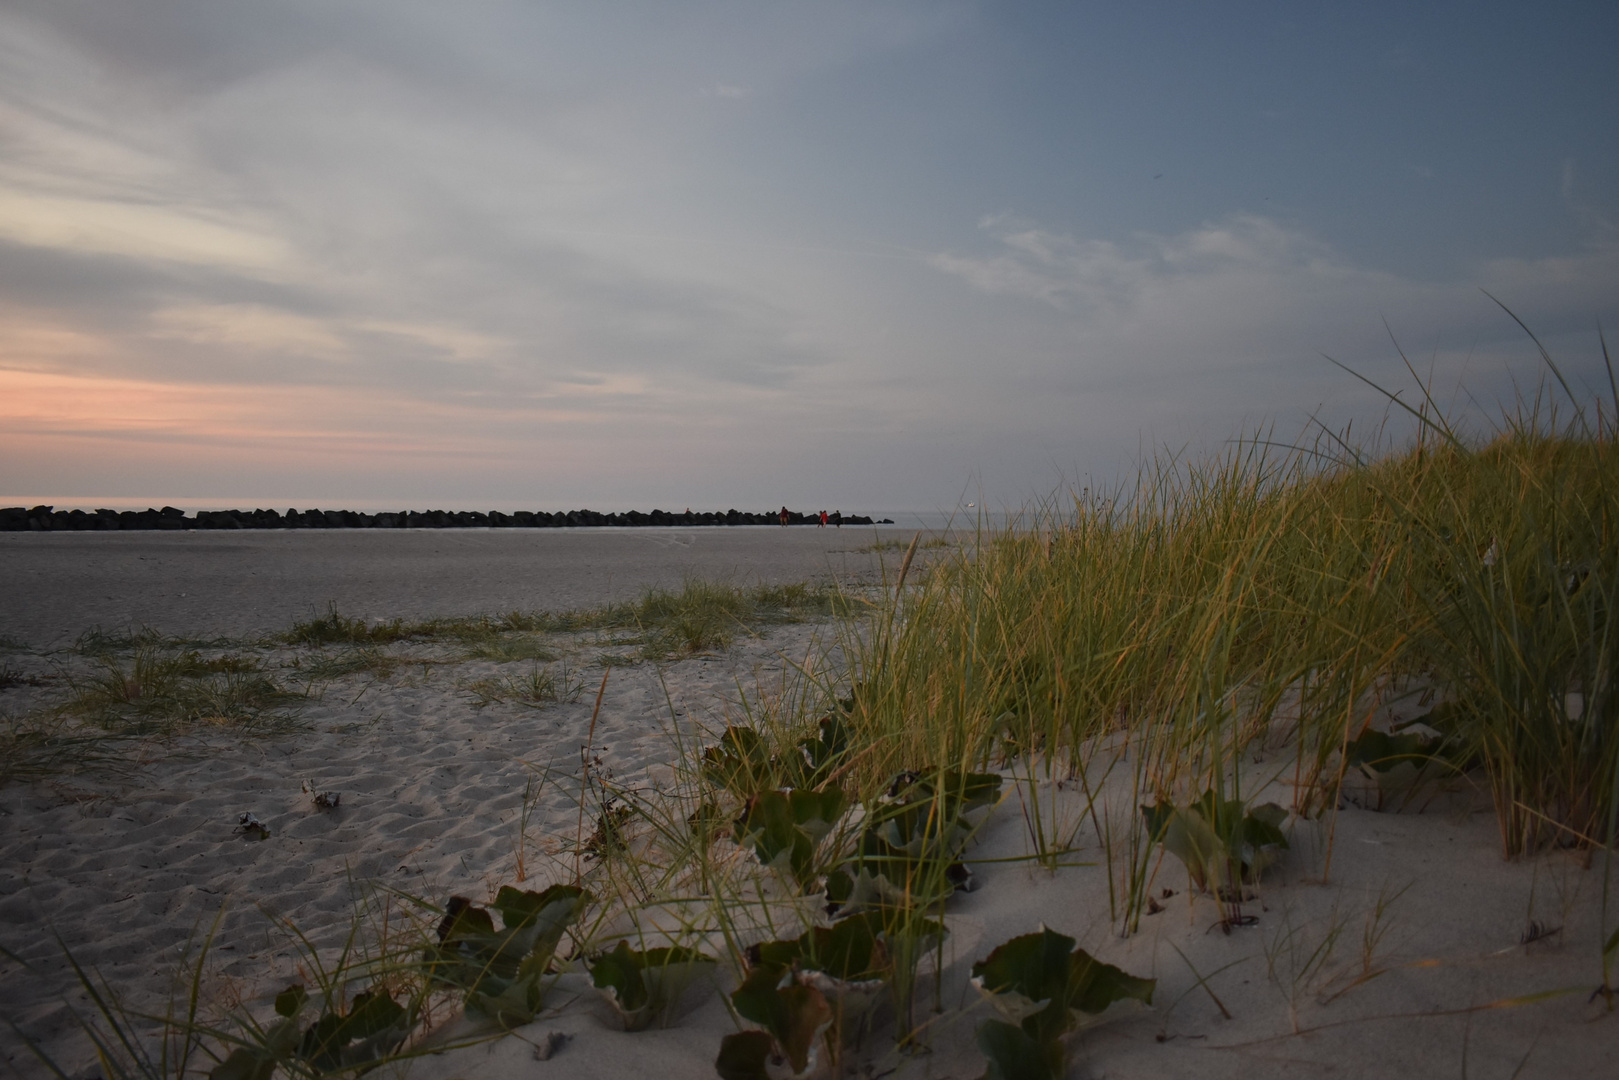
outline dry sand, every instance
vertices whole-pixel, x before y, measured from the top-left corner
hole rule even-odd
[[[637,648],[609,633],[560,636],[551,643],[584,692],[546,708],[477,702],[476,681],[525,675],[534,663],[470,659],[447,644],[391,646],[398,666],[325,679],[300,714],[301,729],[271,739],[207,732],[139,748],[118,767],[0,786],[0,943],[35,970],[0,964],[0,1011],[74,1068],[89,1058],[67,1009],[87,1004],[67,974],[53,932],[138,1009],[161,1010],[180,948],[225,905],[208,972],[209,996],[265,1009],[267,997],[296,976],[297,952],[265,912],[284,917],[326,945],[342,940],[357,898],[378,884],[441,902],[454,892],[481,900],[514,877],[520,848],[534,887],[569,875],[579,769],[602,653],[630,656]],[[980,862],[978,890],[951,901],[946,965],[924,1015],[926,1052],[897,1057],[880,1031],[854,1059],[850,1075],[971,1078],[983,1073],[972,1028],[987,1013],[965,981],[968,966],[999,942],[1045,923],[1126,970],[1159,979],[1153,1007],[1124,1011],[1072,1041],[1071,1076],[1122,1077],[1613,1076],[1619,1021],[1588,995],[1600,983],[1602,865],[1570,852],[1505,863],[1487,803],[1465,790],[1399,814],[1344,807],[1337,816],[1326,883],[1327,822],[1291,821],[1292,848],[1248,910],[1258,923],[1222,934],[1213,902],[1192,894],[1178,862],[1164,860],[1152,887],[1164,906],[1127,939],[1116,933],[1098,839],[1073,786],[1040,794],[1079,846],[1055,872],[1020,862]],[[831,578],[859,585],[879,574],[870,530],[728,530],[0,536],[0,632],[21,646],[0,654],[9,670],[58,680],[0,691],[0,713],[20,718],[62,697],[62,676],[91,662],[63,649],[88,628],[146,627],[188,637],[261,636],[328,608],[374,619],[593,606],[696,575],[749,584]],[[593,746],[620,782],[665,775],[673,727],[716,726],[773,702],[786,660],[826,664],[827,628],[793,623],[739,639],[724,653],[612,667]],[[410,1078],[617,1077],[655,1069],[662,1078],[711,1077],[720,1039],[736,1027],[713,990],[674,1028],[630,1034],[612,1030],[581,976],[569,974],[552,994],[557,1010],[509,1038],[416,1060]],[[973,858],[1024,857],[1031,849],[1024,800],[1012,792],[984,826]],[[1116,776],[1102,785],[1115,823],[1134,822],[1136,811]],[[544,776],[524,840],[517,839],[527,780]],[[266,822],[270,838],[249,843],[234,828],[243,811]],[[271,664],[308,663],[311,651],[258,645]],[[44,1075],[12,1038],[3,1053],[22,1076]],[[553,1031],[571,1036],[550,1060],[536,1061],[534,1046]],[[338,810],[317,810],[301,787],[342,792]],[[1525,945],[1531,924],[1553,933]]]

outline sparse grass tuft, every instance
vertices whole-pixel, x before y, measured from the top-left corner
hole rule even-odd
[[[296,657],[292,665],[300,676],[311,684],[327,682],[352,675],[368,674],[376,678],[384,678],[392,674],[399,666],[407,661],[375,647],[356,646],[339,652],[331,653],[319,652]]]
[[[176,653],[140,646],[127,664],[107,655],[99,659],[99,672],[86,679],[73,681],[73,695],[58,708],[60,713],[90,722],[108,733],[133,736],[171,736],[201,725],[227,726],[251,733],[268,734],[288,730],[294,721],[288,709],[302,702],[302,696],[284,688],[246,659],[232,656],[205,662],[196,652]]]
[[[97,657],[132,651],[141,648],[154,648],[162,645],[162,636],[149,628],[110,632],[103,631],[99,626],[90,628],[79,635],[72,650],[84,656]]]
[[[117,752],[129,737],[115,735],[100,729],[69,724],[60,716],[34,715],[25,718],[6,717],[0,721],[0,785],[15,780],[34,780],[117,764],[122,759]]]
[[[541,638],[525,633],[518,633],[510,636],[493,636],[488,640],[469,643],[464,654],[468,659],[487,660],[502,664],[523,660],[547,662],[557,659],[555,651]]]
[[[537,708],[559,703],[577,701],[585,689],[585,682],[565,665],[543,668],[536,661],[524,675],[500,675],[479,679],[467,685],[467,689],[473,696],[474,708],[482,708],[495,703],[512,703]]]
[[[650,633],[642,652],[652,660],[671,653],[689,654],[727,647],[738,634],[754,634],[761,626],[812,616],[839,616],[854,610],[854,602],[835,589],[801,583],[743,588],[687,578],[679,591],[649,589],[638,604],[622,614]]]
[[[403,622],[399,619],[369,623],[363,619],[345,617],[333,606],[324,617],[296,623],[290,630],[278,636],[277,640],[287,644],[320,647],[330,644],[389,644],[413,636]]]

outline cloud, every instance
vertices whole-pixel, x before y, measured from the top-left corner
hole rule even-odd
[[[980,228],[992,240],[990,251],[976,255],[940,254],[931,261],[935,269],[964,280],[980,291],[1034,302],[1050,309],[1073,340],[1093,351],[1183,365],[1237,348],[1252,356],[1285,347],[1291,332],[1298,348],[1319,347],[1334,338],[1331,329],[1387,303],[1409,304],[1422,285],[1348,264],[1310,234],[1261,215],[1241,214],[1172,235],[1140,234],[1125,242],[1071,237],[999,217],[986,219]],[[1092,354],[1090,363],[1106,365],[1106,357]],[[1314,343],[1297,334],[1318,335]]]
[[[1310,329],[1327,339],[1340,311],[1359,321],[1367,310],[1398,316],[1428,312],[1421,325],[1453,321],[1462,307],[1476,312],[1479,288],[1516,295],[1547,317],[1599,312],[1610,305],[1619,276],[1619,245],[1596,238],[1580,251],[1552,256],[1489,260],[1475,265],[1461,281],[1426,281],[1356,264],[1307,231],[1261,215],[1237,214],[1175,234],[1141,233],[1124,242],[1077,238],[999,216],[983,219],[979,228],[990,240],[988,252],[971,255],[941,253],[929,260],[934,269],[963,280],[981,292],[1035,302],[1059,313],[1067,324],[1090,335],[1173,327],[1200,327],[1218,341],[1225,331],[1250,326],[1249,342],[1264,342],[1271,327]]]
[[[1514,378],[1530,384],[1543,373],[1524,333],[1481,292],[1487,290],[1527,317],[1578,385],[1604,386],[1594,320],[1612,311],[1619,284],[1619,245],[1594,242],[1580,252],[1537,258],[1498,259],[1476,264],[1462,280],[1419,280],[1356,264],[1305,230],[1264,216],[1238,214],[1174,234],[1139,234],[1123,242],[1074,237],[1002,216],[982,221],[983,251],[937,254],[929,265],[1005,308],[995,329],[1019,337],[1020,352],[998,370],[996,384],[1008,403],[997,419],[1029,429],[1053,429],[1078,411],[1100,437],[1176,443],[1197,433],[1220,439],[1244,425],[1277,420],[1295,426],[1322,404],[1329,423],[1378,415],[1385,406],[1377,396],[1323,360],[1326,353],[1393,388],[1410,385],[1397,348],[1403,347],[1465,411],[1473,411],[1468,391],[1485,407],[1480,422],[1496,401],[1511,401]]]
[[[1088,223],[1052,228],[1062,200],[1039,203],[1046,220],[963,219],[1032,162],[1053,118],[1027,114],[1027,133],[1004,143],[1006,173],[950,168],[920,93],[986,16],[976,4],[836,1],[818,5],[489,3],[465,10],[421,0],[340,5],[300,0],[269,8],[205,2],[17,0],[0,14],[0,371],[30,403],[31,443],[7,442],[13,472],[72,457],[91,476],[118,440],[173,441],[175,470],[213,439],[273,474],[278,455],[322,445],[357,470],[366,453],[408,460],[401,488],[428,474],[434,455],[488,464],[533,455],[589,484],[744,483],[774,490],[783,480],[914,492],[998,461],[1005,476],[1055,456],[1095,458],[1200,424],[1222,433],[1252,415],[1311,407],[1345,385],[1319,353],[1375,365],[1392,357],[1382,325],[1447,362],[1470,351],[1493,363],[1516,330],[1476,290],[1486,286],[1559,335],[1614,307],[1614,249],[1597,229],[1589,247],[1481,261],[1460,280],[1424,280],[1351,259],[1325,240],[1333,219],[1215,213],[1199,226],[1128,233],[1097,211]],[[1153,197],[1199,199],[1200,173],[1186,164]],[[878,146],[862,124],[901,122]],[[1563,174],[1570,207],[1582,188],[1571,163]],[[1007,103],[986,92],[983,120]],[[918,179],[901,197],[887,180]]]

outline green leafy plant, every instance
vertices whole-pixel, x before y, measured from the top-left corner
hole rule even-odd
[[[763,967],[789,972],[794,982],[818,990],[832,1008],[834,1019],[825,1036],[833,1062],[840,1058],[850,1022],[864,1021],[885,995],[892,998],[897,1016],[903,1013],[908,1002],[917,960],[944,939],[947,932],[943,924],[903,911],[866,911],[838,920],[829,927],[811,927],[795,939],[765,942],[748,949],[749,970]]]
[[[598,954],[588,962],[593,984],[602,991],[626,1031],[638,1031],[653,1025],[666,1028],[676,1018],[687,989],[700,978],[709,976],[715,965],[714,959],[696,950],[675,946],[632,951],[627,940],[621,940],[613,950]]]
[[[779,964],[765,963],[755,967],[730,998],[738,1016],[760,1026],[723,1037],[715,1069],[724,1080],[801,1080],[816,1075],[822,1064],[821,1051],[823,1036],[833,1023],[835,1013],[822,992],[814,986],[801,984],[794,979],[790,968]]]
[[[423,961],[433,983],[462,989],[468,1013],[487,1018],[506,1028],[530,1022],[541,1008],[550,982],[550,963],[563,934],[573,925],[592,898],[578,886],[557,884],[539,893],[502,886],[492,906],[501,918],[502,927],[497,930],[489,910],[475,906],[463,897],[451,897],[438,930],[438,944],[424,950]]]
[[[1243,886],[1257,883],[1263,870],[1274,863],[1289,844],[1280,827],[1287,817],[1287,810],[1271,802],[1248,809],[1240,799],[1221,800],[1212,789],[1195,802],[1179,807],[1167,802],[1141,807],[1149,838],[1183,861],[1195,887],[1231,904],[1241,903]]]
[[[833,787],[820,791],[802,789],[762,791],[752,797],[735,823],[734,832],[739,844],[753,848],[760,862],[767,866],[789,871],[804,890],[812,888],[820,873],[817,853],[822,842],[831,833],[847,807],[847,796],[840,788]]]
[[[1445,736],[1439,731],[1420,722],[1407,725],[1392,733],[1369,728],[1344,748],[1347,768],[1356,770],[1370,786],[1373,793],[1373,809],[1383,809],[1390,799],[1399,798],[1402,806],[1433,773],[1440,762]]]
[[[927,767],[919,771],[904,771],[893,778],[884,799],[871,811],[867,828],[894,848],[917,858],[957,858],[970,836],[978,813],[992,807],[999,800],[1003,779],[999,774],[962,772],[951,769]]]
[[[972,889],[971,873],[959,858],[975,827],[975,817],[998,801],[1003,778],[998,775],[932,769],[898,774],[889,784],[885,796],[869,809],[854,852],[827,879],[828,902],[849,911],[866,908],[931,906],[942,902],[956,891]]]
[[[721,735],[717,745],[703,750],[701,765],[703,778],[709,784],[720,788],[743,800],[759,790],[781,786],[782,775],[757,731],[749,727],[729,726]]]
[[[849,758],[850,734],[841,710],[823,717],[818,721],[816,734],[800,739],[797,744],[798,756],[791,760],[799,767],[796,775],[789,775],[789,781],[793,787],[820,788],[833,781]]]
[[[972,981],[1004,1019],[982,1021],[977,1028],[977,1043],[988,1060],[988,1080],[1060,1080],[1067,1058],[1061,1039],[1077,1027],[1085,1015],[1098,1015],[1119,1000],[1134,999],[1150,1006],[1157,980],[1133,977],[1115,966],[1096,961],[1070,938],[1043,927],[1037,932],[1010,939],[972,967]]]
[[[210,1080],[270,1080],[278,1068],[314,1076],[356,1071],[380,1062],[400,1047],[416,1025],[418,1018],[414,1008],[399,1003],[382,987],[356,994],[346,1009],[329,1007],[305,1028],[301,1022],[311,996],[302,985],[292,985],[276,996],[275,1009],[278,1018],[254,1045],[239,1046],[209,1073]]]
[[[772,753],[757,730],[740,726],[727,726],[716,745],[705,749],[702,756],[702,776],[709,785],[722,789],[744,801],[758,791],[773,788],[818,789],[833,781],[849,755],[849,731],[840,714],[834,713],[819,719],[816,734],[805,737],[778,753]]]

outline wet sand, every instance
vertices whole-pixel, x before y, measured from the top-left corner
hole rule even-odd
[[[109,631],[148,627],[170,635],[245,637],[272,633],[335,607],[348,617],[408,619],[514,611],[565,610],[635,599],[648,587],[678,587],[685,576],[735,584],[817,582],[867,583],[879,579],[884,558],[891,569],[900,561],[896,550],[872,551],[874,543],[908,542],[912,533],[892,529],[743,526],[700,528],[582,529],[322,530],[156,533],[0,533],[0,634],[37,648],[68,644],[93,626]]]

